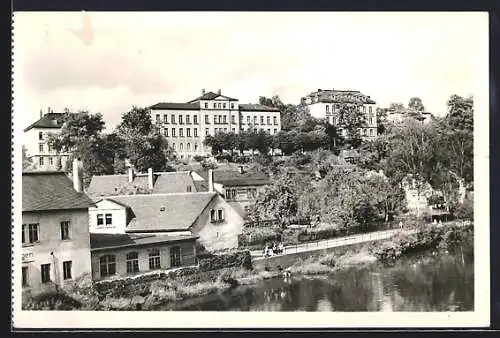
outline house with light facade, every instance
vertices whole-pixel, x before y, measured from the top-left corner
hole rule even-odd
[[[342,128],[342,120],[339,112],[342,105],[349,105],[358,106],[361,111],[365,114],[365,124],[360,131],[361,136],[366,139],[375,138],[377,134],[376,102],[368,96],[356,90],[343,90],[329,89],[325,90],[319,89],[316,91],[312,92],[301,99],[301,103],[306,105],[309,109],[311,116],[318,119],[325,119],[331,124],[338,127],[341,134],[347,136],[347,131]]]
[[[219,132],[230,133],[228,132],[238,133],[244,130],[263,130],[272,135],[277,134],[281,129],[280,111],[276,108],[257,104],[243,104],[237,99],[222,95],[221,90],[215,92],[207,92],[203,89],[200,96],[185,103],[173,102],[161,102],[150,107],[151,116],[154,124],[159,127],[163,136],[167,139],[180,159],[190,159],[197,155],[207,155],[211,153],[210,148],[202,143],[208,135],[214,135]]]
[[[36,121],[24,129],[23,140],[23,145],[26,149],[27,156],[32,162],[34,170],[45,170],[52,171],[65,170],[70,154],[65,152],[61,153],[54,150],[48,143],[49,135],[61,133],[60,132],[64,122],[64,113],[55,113],[49,108],[47,113],[40,112],[40,118]]]
[[[76,279],[85,278],[90,278],[91,266],[89,227],[89,208],[94,206],[93,201],[81,191],[80,176],[77,169],[72,181],[64,172],[43,171],[23,172],[22,177],[22,224],[21,228],[22,234],[22,285],[23,291],[33,295],[44,292],[53,291]]]

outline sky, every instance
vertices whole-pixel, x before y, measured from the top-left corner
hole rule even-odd
[[[55,112],[66,108],[102,113],[108,130],[112,130],[121,120],[121,115],[134,106],[148,106],[160,102],[186,102],[199,96],[202,89],[213,91],[222,90],[222,94],[239,99],[241,103],[257,103],[259,96],[279,95],[284,103],[298,104],[303,96],[318,89],[345,89],[358,90],[372,97],[380,107],[386,107],[392,102],[408,103],[410,97],[419,96],[427,110],[441,116],[445,113],[447,100],[451,94],[474,95],[482,78],[477,66],[489,61],[484,59],[488,30],[486,13],[444,12],[340,12],[166,12],[160,13],[134,12],[16,12],[14,16],[13,45],[13,75],[14,121],[25,127],[38,120],[41,108],[45,113],[50,106]]]

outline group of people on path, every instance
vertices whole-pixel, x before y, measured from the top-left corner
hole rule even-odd
[[[285,250],[284,246],[282,242],[276,243],[277,242],[273,242],[271,245],[267,244],[266,245],[264,248],[263,253],[265,257],[272,256],[279,254],[284,254],[284,250]]]

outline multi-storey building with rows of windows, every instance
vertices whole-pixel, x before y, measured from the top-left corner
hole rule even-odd
[[[366,138],[377,137],[376,102],[366,95],[359,91],[347,90],[339,90],[331,89],[325,90],[319,89],[302,98],[302,103],[307,105],[312,116],[316,118],[325,119],[331,124],[339,127],[341,133],[346,136],[346,131],[342,129],[342,123],[339,112],[342,104],[357,104],[365,115],[365,125],[360,131],[362,136]]]
[[[189,159],[196,155],[205,155],[210,153],[210,148],[202,144],[207,135],[214,135],[219,132],[230,133],[228,132],[238,133],[244,130],[263,130],[272,135],[278,133],[281,129],[280,113],[278,109],[257,104],[242,104],[236,99],[222,95],[220,90],[216,93],[203,91],[201,96],[186,103],[158,103],[150,107],[153,122],[157,125],[181,159]]]

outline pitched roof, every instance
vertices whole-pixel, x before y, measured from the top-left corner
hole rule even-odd
[[[101,197],[117,195],[122,195],[130,193],[144,193],[149,191],[147,174],[137,174],[131,183],[129,183],[127,174],[121,174],[119,175],[109,175],[93,176],[87,191],[89,196],[95,199]]]
[[[226,98],[230,101],[238,101],[237,99],[228,97],[224,95],[212,92],[208,92],[203,95],[198,97],[197,98],[190,101],[187,103],[191,103],[202,100],[212,100],[218,97],[222,96]]]
[[[116,202],[129,207],[131,212],[131,219],[127,227],[127,232],[144,232],[181,231],[188,230],[209,203],[216,195],[215,193],[205,192],[199,193],[186,193],[164,194],[138,195],[114,196],[105,199]]]
[[[42,117],[38,120],[23,130],[25,131],[25,132],[33,128],[52,128],[57,129],[61,128],[64,122],[64,114],[60,113],[47,113]]]
[[[260,104],[239,104],[239,107],[240,111],[274,111],[279,112],[279,109],[274,107],[265,106]]]
[[[238,214],[241,218],[245,219],[247,215],[247,213],[240,203],[236,202],[227,202]]]
[[[184,241],[195,240],[198,236],[190,235],[178,236],[143,234],[116,234],[94,233],[90,233],[90,242],[91,250],[93,251],[125,247],[146,245],[150,244],[175,242]]]
[[[207,192],[208,190],[208,182],[204,181],[194,181],[194,185],[195,185],[197,193],[198,192]]]
[[[357,101],[356,98],[360,99],[363,103],[370,104],[375,104],[376,102],[368,96],[364,94],[357,90],[342,90],[330,89],[324,90],[318,89],[317,91],[313,92],[308,95],[310,97],[318,97],[318,102],[331,103],[341,103],[346,102]]]
[[[201,109],[199,103],[183,103],[165,102],[161,102],[149,107],[150,109],[155,110],[170,110],[168,109],[175,110],[197,110]]]
[[[78,192],[74,190],[72,181],[62,172],[25,172],[22,176],[22,186],[23,190],[22,199],[22,212],[31,211],[61,210],[72,209],[86,209],[94,205],[92,201],[86,194]]]
[[[198,191],[195,184],[193,179],[188,171],[184,171],[182,172],[167,172],[159,174],[154,184],[153,194],[170,193],[174,193],[189,192],[186,187],[191,187],[192,192]]]
[[[214,182],[222,184],[225,186],[243,186],[264,185],[269,184],[270,180],[269,176],[264,173],[255,171],[245,171],[241,174],[238,170],[224,169],[213,169],[214,178]],[[208,182],[208,170],[200,170],[196,172],[201,176]]]

